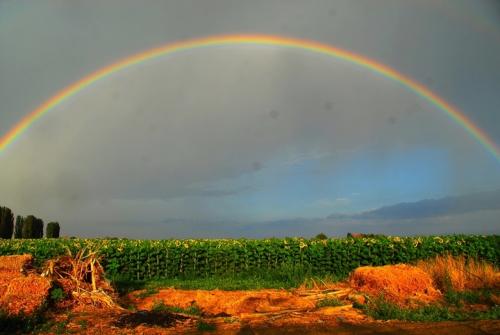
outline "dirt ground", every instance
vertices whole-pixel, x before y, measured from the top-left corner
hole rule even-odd
[[[385,321],[374,321],[353,307],[349,300],[354,298],[352,291],[342,286],[337,289],[322,290],[299,290],[215,291],[165,289],[148,296],[143,296],[144,291],[137,291],[129,294],[124,301],[131,308],[126,310],[94,308],[90,306],[78,306],[72,309],[70,313],[54,313],[51,317],[54,322],[53,328],[43,334],[55,334],[58,327],[64,327],[65,331],[81,334],[143,334],[147,335],[192,334],[223,334],[227,335],[254,334],[270,335],[279,334],[448,334],[500,334],[500,321],[443,322],[431,323],[416,323]],[[192,315],[151,310],[161,302],[166,305],[186,308],[196,305],[201,309],[201,315]],[[344,306],[316,308],[316,302],[323,299],[336,297],[344,303]],[[199,330],[199,322],[215,326],[213,332]]]
[[[440,293],[433,288],[431,279],[415,267],[399,266],[369,267],[356,269],[348,282],[325,285],[314,289],[272,290],[231,291],[213,290],[182,290],[166,288],[155,291],[142,290],[129,293],[110,304],[97,304],[95,299],[76,299],[73,291],[72,298],[50,306],[45,314],[46,321],[36,333],[41,334],[104,334],[108,335],[143,334],[203,334],[207,333],[224,334],[261,334],[265,335],[284,334],[448,334],[500,334],[500,321],[442,322],[434,323],[384,322],[371,319],[353,306],[353,302],[360,304],[367,302],[364,294],[382,292],[400,305],[410,305],[417,300],[426,303],[440,299]],[[0,308],[14,315],[22,310],[29,314],[47,302],[51,282],[30,267],[31,255],[0,257]],[[104,288],[110,289],[103,279],[97,278]],[[56,263],[54,269],[64,269]],[[59,281],[68,279],[57,277]],[[67,286],[74,291],[74,286]]]

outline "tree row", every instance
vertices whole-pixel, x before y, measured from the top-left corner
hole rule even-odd
[[[10,208],[4,207],[0,207],[0,238],[7,239],[15,238],[20,239],[30,239],[43,238],[44,234],[44,224],[43,220],[32,215],[29,215],[25,217],[18,215],[14,221],[14,214]],[[50,222],[46,225],[45,234],[45,238],[58,238],[60,233],[60,226],[58,222]]]

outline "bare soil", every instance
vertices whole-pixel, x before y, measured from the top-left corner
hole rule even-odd
[[[205,334],[204,329],[213,328],[217,334],[374,334],[500,334],[500,320],[484,321],[425,323],[391,322],[375,321],[352,306],[353,302],[364,303],[365,299],[363,293],[370,294],[383,292],[396,302],[406,306],[417,300],[421,302],[437,301],[442,296],[433,287],[432,280],[419,269],[408,266],[389,266],[373,268],[360,268],[353,273],[349,282],[322,286],[315,289],[300,288],[292,290],[262,290],[242,291],[162,289],[153,294],[144,290],[133,292],[110,304],[96,303],[95,299],[86,300],[74,295],[70,299],[50,308],[46,314],[48,321],[40,334],[54,334],[59,333],[116,335],[121,334]],[[30,269],[31,255],[16,256],[0,257],[0,307],[13,315],[22,311],[29,314],[47,302],[51,281]],[[340,302],[340,306],[317,307],[319,301]],[[200,312],[195,315],[188,314],[195,307]]]
[[[73,308],[69,314],[67,311],[53,312],[51,318],[56,324],[64,324],[65,331],[81,334],[104,334],[108,335],[129,334],[161,335],[180,334],[211,334],[197,329],[200,322],[213,325],[216,330],[211,333],[228,335],[253,334],[271,335],[286,334],[411,334],[500,334],[500,320],[481,321],[416,323],[389,321],[375,321],[363,314],[346,301],[344,306],[316,308],[309,304],[309,297],[317,297],[318,292],[289,292],[276,290],[267,290],[232,292],[218,291],[216,295],[212,295],[212,291],[189,291],[166,289],[146,298],[134,298],[133,306],[139,309],[135,311],[104,308],[97,308],[90,306],[78,306]],[[169,298],[175,298],[177,303],[169,306],[188,306],[194,303],[201,308],[202,315],[198,316],[162,311],[151,310],[154,301],[164,300]],[[239,301],[254,301],[249,307],[225,300],[236,297],[238,293],[244,293]],[[296,307],[291,310],[286,301],[294,301]],[[44,334],[55,334],[53,328]],[[219,301],[222,305],[215,307],[215,301]],[[306,293],[311,293],[311,296],[300,296]],[[136,295],[142,292],[138,291],[130,295]],[[202,298],[197,301],[197,296]]]

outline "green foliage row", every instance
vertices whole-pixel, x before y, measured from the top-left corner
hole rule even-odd
[[[330,239],[324,240],[295,238],[254,240],[250,239],[198,240],[182,240],[72,239],[22,240],[0,240],[0,255],[31,253],[39,264],[49,258],[66,253],[68,248],[74,253],[83,248],[97,251],[103,258],[103,264],[108,275],[135,280],[143,280],[163,278],[180,278],[207,277],[264,271],[272,271],[277,268],[292,271],[308,269],[311,274],[331,274],[339,276],[345,276],[358,266],[408,263],[446,253],[484,259],[496,265],[500,265],[500,235],[483,236],[463,235],[414,237],[383,237]]]

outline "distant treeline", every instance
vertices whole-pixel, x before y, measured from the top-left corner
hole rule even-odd
[[[30,215],[25,217],[18,215],[14,221],[14,214],[10,208],[4,207],[0,207],[0,238],[7,239],[15,238],[18,239],[30,239],[43,238],[44,234],[44,224],[43,220],[32,215]],[[45,237],[50,238],[58,238],[60,233],[60,226],[58,222],[49,222],[46,226]]]

